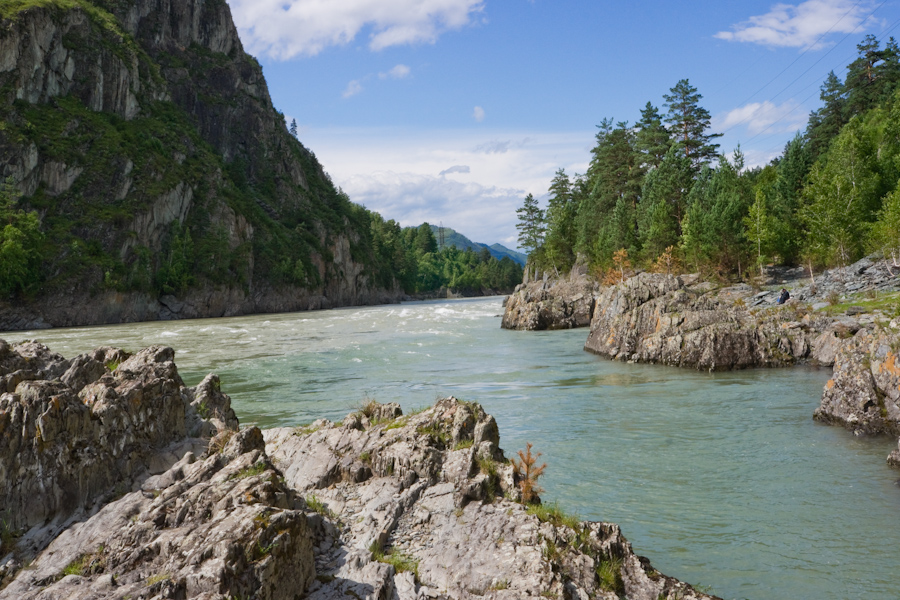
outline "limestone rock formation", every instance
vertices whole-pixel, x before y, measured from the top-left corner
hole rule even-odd
[[[826,385],[820,406],[815,412],[815,418],[825,422],[839,424],[858,433],[888,433],[900,436],[900,365],[897,360],[900,349],[900,334],[883,330],[860,329],[850,338],[842,341],[835,355],[833,376]]]
[[[0,402],[0,433],[19,442],[17,461],[48,468],[48,488],[79,492],[79,519],[65,519],[74,505],[43,502],[41,515],[31,513],[8,486],[2,504],[17,525],[5,534],[0,552],[0,600],[194,599],[326,599],[345,597],[398,600],[539,597],[656,600],[712,598],[659,573],[633,551],[616,524],[579,522],[553,509],[527,509],[518,502],[517,476],[500,449],[497,423],[479,405],[448,398],[417,414],[404,416],[398,405],[370,403],[338,424],[323,420],[306,427],[269,430],[221,428],[236,424],[227,399],[212,375],[192,390],[181,385],[169,348],[151,348],[128,357],[113,349],[101,349],[68,362],[39,346],[4,346],[0,362],[8,371],[37,353],[44,357],[33,371],[68,378],[80,392],[59,380],[24,380]],[[34,434],[63,413],[66,431],[53,430],[53,453],[61,458],[56,463]],[[73,481],[61,464],[98,472],[93,483]],[[200,446],[188,437],[190,427],[214,436]],[[42,481],[40,472],[28,466],[23,482]],[[41,385],[53,391],[23,400]],[[103,489],[119,477],[114,496]],[[190,413],[215,417],[199,424]],[[31,486],[33,496],[43,499],[46,492]],[[13,473],[4,461],[4,482]]]
[[[790,365],[809,356],[813,342],[824,326],[824,321],[791,305],[774,308],[747,308],[753,293],[749,285],[715,290],[704,284],[686,285],[685,279],[669,275],[642,273],[618,285],[605,288],[599,296],[585,350],[619,360],[672,365],[707,370],[725,370],[765,366],[770,367]]]
[[[506,299],[502,327],[507,329],[530,330],[550,330],[586,327],[590,325],[599,288],[598,284],[589,278],[584,271],[574,270],[565,278],[531,282],[522,284]]]

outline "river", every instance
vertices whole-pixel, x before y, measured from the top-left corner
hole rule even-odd
[[[884,459],[896,442],[886,437],[857,437],[842,429],[816,424],[811,417],[831,370],[802,368],[709,374],[664,367],[615,363],[582,351],[587,331],[517,332],[500,330],[501,298],[491,298],[207,320],[149,323],[0,334],[6,340],[38,339],[68,358],[102,344],[133,350],[156,343],[176,347],[179,371],[190,386],[211,371],[219,374],[243,425],[300,425],[322,417],[338,420],[367,398],[400,403],[405,410],[431,405],[438,396],[450,395],[481,403],[499,422],[502,446],[509,456],[530,441],[548,464],[544,498],[586,519],[618,522],[638,553],[649,557],[657,569],[729,599],[834,600],[900,598],[897,551],[900,546],[900,474],[888,468]]]

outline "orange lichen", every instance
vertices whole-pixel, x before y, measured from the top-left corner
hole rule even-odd
[[[830,390],[834,387],[835,383],[836,382],[832,379],[830,379],[826,384],[826,389]]]
[[[900,377],[900,366],[897,365],[897,355],[893,353],[888,353],[886,357],[881,366],[882,371],[887,371],[896,376]]]

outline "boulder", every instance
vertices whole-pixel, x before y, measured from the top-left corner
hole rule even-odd
[[[518,286],[512,295],[507,298],[504,303],[505,310],[501,326],[506,329],[531,330],[550,330],[589,327],[595,304],[595,295],[600,289],[598,284],[581,271],[575,270],[569,277],[544,281],[536,281]]]

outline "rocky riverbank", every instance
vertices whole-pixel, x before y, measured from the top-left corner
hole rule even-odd
[[[592,314],[585,350],[613,359],[630,362],[660,364],[713,371],[763,367],[784,367],[804,362],[834,368],[834,376],[826,386],[814,419],[843,426],[857,433],[900,435],[900,320],[899,271],[888,262],[865,259],[853,265],[819,274],[813,284],[802,269],[774,269],[767,285],[788,287],[792,298],[785,305],[777,305],[777,289],[758,290],[745,283],[724,287],[700,281],[697,275],[670,275],[641,273],[615,286],[596,288],[581,275],[556,282],[548,281],[521,286],[507,301],[504,328],[543,329],[582,325],[584,319],[572,320],[573,306],[581,306],[580,315]],[[900,468],[900,445],[887,461]],[[586,306],[585,291],[592,289],[590,314]]]
[[[367,404],[338,424],[323,420],[306,427],[261,431],[254,427],[241,430],[215,375],[191,389],[180,380],[171,348],[150,348],[133,355],[108,347],[68,360],[35,343],[0,344],[0,503],[4,510],[0,552],[0,599],[249,598],[270,599],[351,597],[377,599],[554,597],[559,598],[706,599],[711,597],[654,570],[647,559],[635,555],[616,524],[580,522],[553,508],[520,504],[520,478],[500,448],[497,424],[479,405],[448,398],[417,414],[404,416],[398,405]]]

